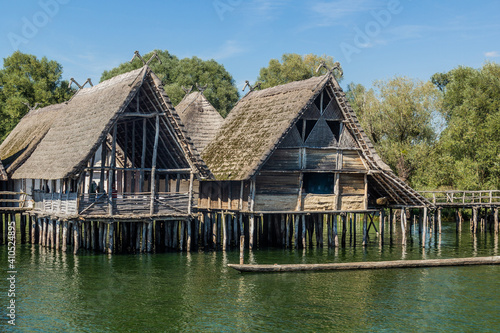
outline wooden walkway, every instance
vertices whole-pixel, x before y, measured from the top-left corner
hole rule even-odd
[[[478,191],[420,191],[419,193],[426,198],[437,208],[442,208],[446,207],[453,208],[500,207],[500,190],[482,190]]]

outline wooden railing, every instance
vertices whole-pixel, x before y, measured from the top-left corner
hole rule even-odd
[[[24,210],[31,209],[33,205],[32,201],[28,199],[27,194],[23,192],[5,191],[0,191],[0,210]]]
[[[475,206],[500,206],[500,190],[481,190],[479,191],[420,191],[419,193],[425,197],[436,206],[470,207]]]
[[[85,194],[79,196],[79,215],[109,215],[110,205],[112,205],[112,215],[149,215],[151,212],[151,193],[131,193],[117,194],[116,197],[110,199],[108,195],[104,194]],[[166,215],[184,215],[188,214],[189,197],[188,193],[158,193],[153,200],[153,214]]]
[[[34,201],[34,208],[39,211],[61,215],[101,216],[118,215],[127,215],[131,216],[151,214],[151,193],[132,193],[116,194],[110,198],[108,194],[104,193],[88,194],[77,195],[77,193],[44,193],[40,191],[34,191],[33,197]],[[153,200],[153,214],[166,215],[184,215],[188,214],[189,197],[188,193],[158,193]],[[110,205],[112,209],[110,215]]]

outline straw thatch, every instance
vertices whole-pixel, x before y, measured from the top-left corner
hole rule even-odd
[[[193,92],[192,94],[186,95],[180,103],[175,107],[181,119],[188,136],[190,137],[198,151],[202,152],[208,144],[215,136],[224,121],[222,117],[201,92]]]
[[[220,130],[213,141],[203,151],[202,156],[217,180],[241,180],[250,178],[267,158],[305,109],[307,104],[320,92],[327,80],[327,76],[323,76],[295,82],[262,90],[253,90],[240,100],[229,114]]]
[[[42,108],[32,110],[25,115],[0,146],[0,158],[6,169],[6,172],[10,175],[28,158],[46,134],[54,122],[62,116],[65,104],[56,104]]]
[[[4,164],[0,162],[0,179],[1,181],[5,181],[9,179],[8,178],[7,174],[3,165]]]
[[[380,158],[369,139],[362,129],[356,116],[335,78],[330,73],[325,75],[270,88],[259,91],[252,91],[242,98],[230,113],[225,122],[213,141],[203,151],[202,156],[217,180],[246,180],[256,175],[269,158],[282,142],[286,143],[294,133],[297,121],[314,109],[313,103],[318,95],[323,91],[334,97],[338,113],[349,135],[343,135],[341,142],[328,143],[326,146],[357,151],[362,159],[367,170],[371,191],[379,197],[388,196],[392,205],[419,206],[428,204],[427,200],[399,179]],[[322,138],[316,138],[319,143]],[[323,122],[318,122],[320,127]]]
[[[178,141],[168,147],[175,149],[174,156],[181,160],[181,167],[190,167],[201,172],[202,176],[206,173],[206,169],[197,152],[186,138],[180,124],[180,120],[164,92],[160,81],[148,67],[144,67],[115,77],[95,86],[78,91],[74,97],[62,107],[61,113],[28,159],[13,173],[12,178],[54,179],[77,178],[91,157],[106,138],[122,113],[130,111],[136,106],[129,103],[142,95],[141,107],[152,112],[166,113],[161,122],[162,141]],[[159,163],[168,158],[159,155]],[[173,129],[174,139],[168,131],[169,127]]]

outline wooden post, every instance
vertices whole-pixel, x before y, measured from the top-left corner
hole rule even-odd
[[[154,215],[154,206],[156,194],[156,169],[157,155],[159,136],[159,117],[160,116],[156,115],[155,130],[155,136],[154,141],[152,161],[151,178],[151,187],[150,210],[150,215]],[[190,216],[191,201],[191,197],[189,197],[188,206],[188,213]],[[191,191],[192,182],[190,177],[190,189]],[[149,245],[148,246],[148,252],[150,252]]]
[[[365,246],[367,245],[367,222],[368,218],[367,213],[364,213],[363,224],[363,238],[362,245]]]
[[[103,223],[104,226],[103,235],[102,252],[105,253],[108,246],[109,228],[109,224],[107,223]]]
[[[153,236],[153,221],[149,221],[151,222],[147,223],[147,251],[148,253],[152,252]]]
[[[226,215],[223,211],[221,214],[222,231],[223,231],[222,249],[224,251],[226,251],[227,243],[227,232],[226,227],[227,229],[226,222]]]
[[[400,220],[401,218],[401,226],[402,240],[402,244],[405,245],[406,245],[406,213],[405,208],[402,208],[401,211]]]
[[[63,252],[66,252],[67,250],[67,245],[68,227],[68,222],[66,221],[63,222],[62,239],[62,248],[61,248]]]
[[[146,124],[146,118],[144,118],[143,121],[143,130],[142,145],[141,160],[140,181],[139,188],[140,186],[140,192],[144,192],[144,170],[145,166],[146,150],[147,145]]]
[[[475,207],[473,209],[473,225],[472,229],[473,233],[477,233],[478,217],[478,209],[479,208]]]
[[[428,208],[426,207],[424,207],[423,216],[422,236],[422,247],[425,248],[426,246],[426,235],[428,219]]]
[[[296,248],[298,249],[299,247],[299,229],[300,219],[300,215],[294,215],[295,231],[295,238],[294,243]]]
[[[108,175],[108,213],[109,215],[113,215],[114,202],[116,200],[113,198],[114,178],[116,158],[116,143],[117,129],[117,125],[116,121],[113,127],[112,142],[111,160],[110,163],[110,169]]]
[[[79,249],[80,238],[80,234],[78,224],[75,220],[73,223],[73,230],[74,236],[73,238],[74,254],[78,254],[77,253]]]
[[[254,214],[250,214],[249,219],[249,250],[253,250],[254,240],[254,227],[255,219]]]
[[[332,219],[332,233],[333,231],[332,240],[333,245],[335,248],[339,247],[338,236],[338,216],[337,214],[333,214]]]
[[[346,243],[347,225],[347,213],[343,213],[345,214],[341,214],[342,226],[342,232],[341,245],[344,249],[346,247]]]
[[[20,224],[21,240],[21,244],[24,244],[26,241],[26,216],[21,214],[20,215]]]
[[[195,229],[194,227],[195,235],[194,237],[195,241],[196,244],[197,240],[197,231],[196,233],[197,228],[196,223],[197,219],[188,218],[187,223],[188,223],[187,228],[187,241],[186,248],[187,252],[190,252],[191,251],[192,241],[192,224],[195,223]]]
[[[185,235],[186,223],[187,221],[185,220],[183,221],[181,221],[181,229],[179,238],[181,239],[179,240],[180,246],[180,251],[183,251],[184,249],[184,241]]]
[[[244,235],[241,235],[240,238],[240,264],[244,264],[244,253],[245,239]]]
[[[217,249],[217,232],[218,234],[217,225],[217,213],[213,213],[215,214],[209,214],[210,219],[211,223],[212,236],[213,248],[216,249]]]
[[[438,233],[441,234],[442,227],[441,218],[441,208],[438,208],[438,214],[437,218],[438,224]]]
[[[380,219],[379,224],[380,236],[379,241],[382,246],[384,242],[384,233],[385,225],[384,221],[385,217],[385,213],[384,209],[382,209],[380,210],[379,219]]]
[[[59,250],[60,246],[60,220],[56,220],[56,235],[55,246],[56,250]]]
[[[35,220],[34,217],[30,217],[32,216],[29,217],[32,222],[31,223],[31,243],[34,244],[36,243],[36,239],[37,225]],[[0,224],[1,226],[1,222]]]
[[[495,234],[499,234],[499,208],[497,207],[495,207],[494,212],[494,220],[495,230]]]
[[[306,218],[305,214],[302,214],[302,246],[305,250],[306,246]]]
[[[113,222],[112,221],[109,225],[109,239],[108,254],[112,254],[114,249],[114,241],[115,227],[115,223]]]
[[[174,221],[173,225],[172,246],[176,251],[178,247],[178,237],[179,221]]]
[[[143,253],[146,251],[147,232],[148,227],[146,222],[142,222],[142,234],[140,246],[140,252]]]

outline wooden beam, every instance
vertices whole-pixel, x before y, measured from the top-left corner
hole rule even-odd
[[[147,139],[146,130],[146,120],[144,117],[143,122],[143,130],[142,143],[141,162],[141,169],[145,168],[146,148]],[[144,170],[140,170],[140,182],[139,186],[140,188],[140,192],[144,192]]]
[[[115,123],[113,127],[113,138],[112,143],[111,160],[110,165],[111,163],[111,169],[109,170],[108,185],[108,211],[109,215],[113,215],[113,193],[114,177],[116,158],[116,147],[117,127],[117,123]]]
[[[166,116],[166,113],[161,112],[143,113],[141,113],[131,112],[121,113],[120,117],[135,117],[148,118],[152,118],[160,116]]]
[[[150,210],[150,214],[153,215],[154,213],[154,202],[156,194],[156,170],[157,152],[158,148],[159,128],[159,116],[156,116],[155,129],[155,136],[154,143],[152,160],[151,181],[151,189]]]

